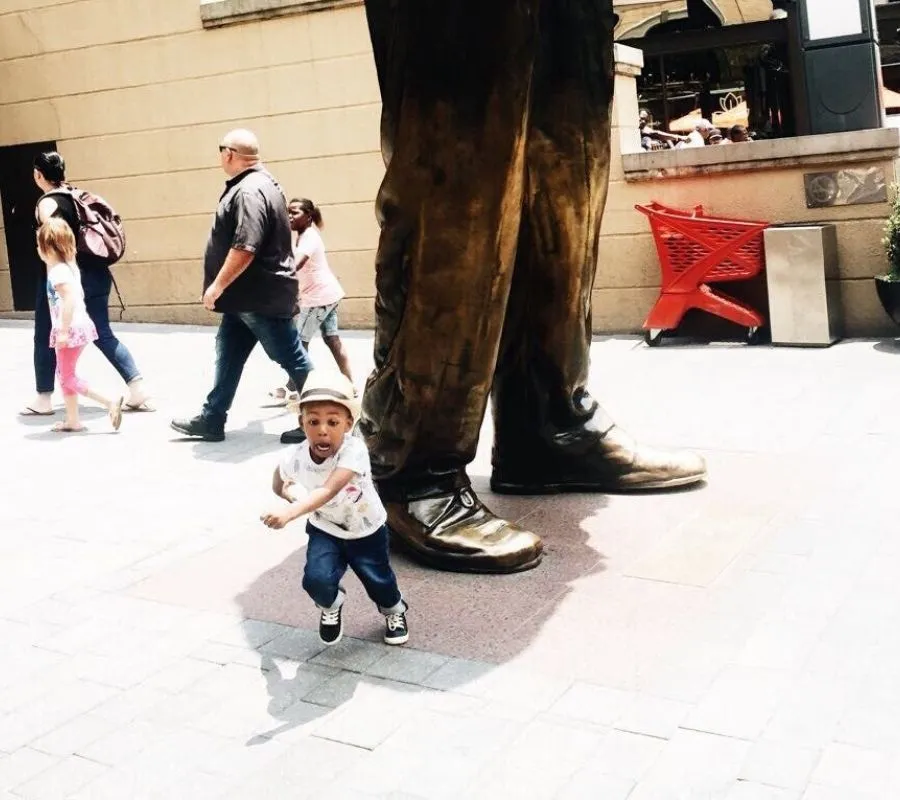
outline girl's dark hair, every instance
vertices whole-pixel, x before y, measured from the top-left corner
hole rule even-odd
[[[57,152],[53,151],[49,151],[40,154],[35,158],[33,166],[48,181],[55,184],[62,184],[65,180],[65,162],[62,156]]]
[[[321,212],[314,202],[306,198],[295,198],[290,201],[290,204],[299,204],[301,208],[311,219],[318,228],[324,228],[323,216]]]

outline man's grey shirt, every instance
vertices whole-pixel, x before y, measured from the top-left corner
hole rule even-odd
[[[257,165],[228,180],[220,199],[204,257],[204,290],[212,283],[222,266],[231,248],[255,254],[252,263],[222,294],[214,307],[219,312],[256,312],[267,316],[290,317],[298,313],[298,285],[292,249],[290,225],[285,197],[275,178],[262,165]]]

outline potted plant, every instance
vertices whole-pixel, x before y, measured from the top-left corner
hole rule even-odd
[[[875,276],[876,291],[883,308],[895,323],[900,325],[900,191],[895,184],[892,188],[892,196],[891,211],[884,230],[883,244],[887,255],[889,266],[889,272],[884,275]]]

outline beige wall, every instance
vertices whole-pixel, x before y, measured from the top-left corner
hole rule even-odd
[[[346,323],[371,324],[373,248],[378,237],[372,204],[383,170],[378,148],[379,97],[362,7],[299,15],[211,30],[201,28],[198,0],[153,0],[152,4],[123,0],[79,0],[75,2],[17,0],[18,13],[0,13],[0,146],[54,139],[68,162],[69,178],[104,195],[125,218],[129,242],[127,258],[115,271],[129,307],[125,319],[180,322],[208,320],[196,301],[200,291],[200,259],[222,181],[216,146],[224,132],[238,124],[253,128],[260,137],[266,160],[289,194],[308,195],[324,207],[331,262],[349,294],[343,314]],[[0,312],[12,308],[5,253],[0,264]]]
[[[341,315],[347,327],[373,324],[373,264],[377,233],[372,203],[383,171],[378,148],[379,99],[362,6],[206,30],[201,27],[198,4],[193,0],[75,0],[16,0],[17,12],[0,14],[0,146],[55,138],[69,163],[70,177],[106,196],[126,218],[130,249],[116,274],[129,306],[125,320],[203,323],[214,319],[197,305],[201,279],[200,257],[223,177],[217,166],[216,142],[230,126],[247,124],[259,133],[267,161],[289,193],[310,196],[323,206],[331,261],[348,293]],[[647,220],[632,209],[635,203],[654,199],[685,208],[702,201],[714,213],[775,221],[830,218],[838,223],[845,305],[850,333],[883,332],[887,327],[868,277],[884,268],[879,242],[886,206],[859,206],[806,213],[801,170],[723,175],[655,183],[625,183],[620,159],[615,157],[600,249],[600,264],[593,299],[596,331],[637,331],[656,296],[659,270]],[[12,309],[5,248],[0,250],[0,313]],[[618,105],[623,120],[637,119],[633,82],[631,93],[623,91]]]

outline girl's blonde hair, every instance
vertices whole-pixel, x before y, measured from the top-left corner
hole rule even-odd
[[[61,261],[75,266],[76,260],[76,241],[69,225],[62,219],[58,217],[51,217],[40,226],[37,237],[39,253],[46,260],[45,256],[55,256]]]

